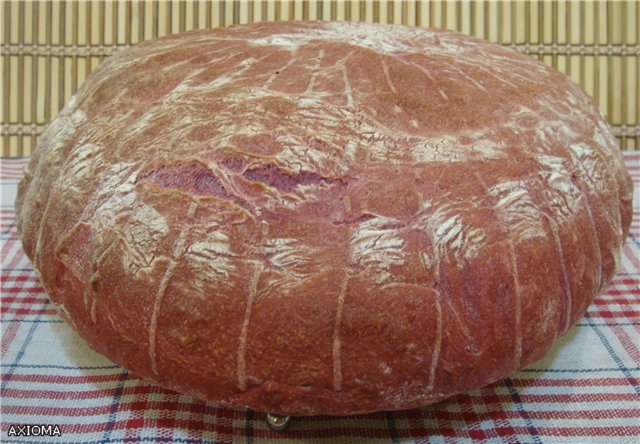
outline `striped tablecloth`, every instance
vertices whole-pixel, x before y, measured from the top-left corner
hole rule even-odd
[[[182,443],[220,442],[339,443],[374,442],[483,442],[544,443],[640,443],[640,152],[624,154],[635,183],[633,225],[623,252],[621,269],[606,292],[596,298],[585,316],[557,344],[545,359],[495,384],[428,407],[406,411],[351,417],[316,417],[295,419],[288,431],[279,434],[268,429],[263,415],[253,412],[221,408],[151,385],[95,353],[57,316],[22,249],[17,237],[13,204],[17,185],[27,159],[3,159],[1,167],[2,205],[0,210],[2,270],[1,327],[1,443],[55,442],[86,443],[175,442]],[[8,436],[27,432],[57,436]]]

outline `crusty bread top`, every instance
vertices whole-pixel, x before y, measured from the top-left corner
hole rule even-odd
[[[122,50],[99,66],[43,135],[18,192],[17,213],[22,241],[53,301],[94,348],[120,364],[156,382],[218,403],[293,414],[346,413],[414,407],[487,384],[541,357],[612,277],[631,216],[631,184],[610,128],[589,97],[563,75],[526,55],[451,31],[356,23],[278,22],[177,34]]]

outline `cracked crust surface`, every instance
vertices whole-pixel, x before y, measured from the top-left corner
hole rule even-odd
[[[54,304],[93,348],[130,370],[161,385],[221,404],[296,415],[347,414],[417,407],[488,384],[542,357],[613,277],[631,217],[631,183],[609,125],[588,96],[563,75],[522,54],[456,32],[359,23],[281,22],[263,23],[173,35],[121,51],[99,66],[43,135],[18,190],[17,215],[21,240]]]

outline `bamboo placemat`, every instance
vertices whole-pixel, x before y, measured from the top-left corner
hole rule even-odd
[[[117,50],[144,40],[191,29],[229,26],[233,24],[267,20],[347,20],[390,23],[454,29],[523,51],[560,70],[582,85],[595,100],[612,124],[623,149],[640,150],[640,1],[630,1],[334,1],[184,1],[143,0],[139,1],[54,1],[37,0],[33,1],[4,1],[0,7],[0,21],[4,27],[0,33],[2,86],[1,91],[2,157],[29,156],[44,128],[56,115],[99,62]]]

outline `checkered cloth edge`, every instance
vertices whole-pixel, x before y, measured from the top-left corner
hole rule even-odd
[[[1,159],[0,164],[2,203],[0,209],[1,275],[0,324],[1,328],[1,443],[63,442],[68,443],[227,443],[231,442],[254,443],[327,443],[484,442],[493,443],[640,443],[640,152],[625,153],[625,162],[635,182],[632,229],[623,251],[620,271],[604,294],[597,297],[584,317],[562,338],[544,359],[505,379],[484,388],[424,408],[390,413],[382,412],[364,416],[295,418],[289,430],[283,433],[272,432],[266,425],[264,415],[250,411],[221,408],[152,385],[129,373],[92,351],[55,313],[18,241],[13,204],[17,186],[28,159]],[[60,436],[9,436],[12,427],[22,426],[59,425]]]

